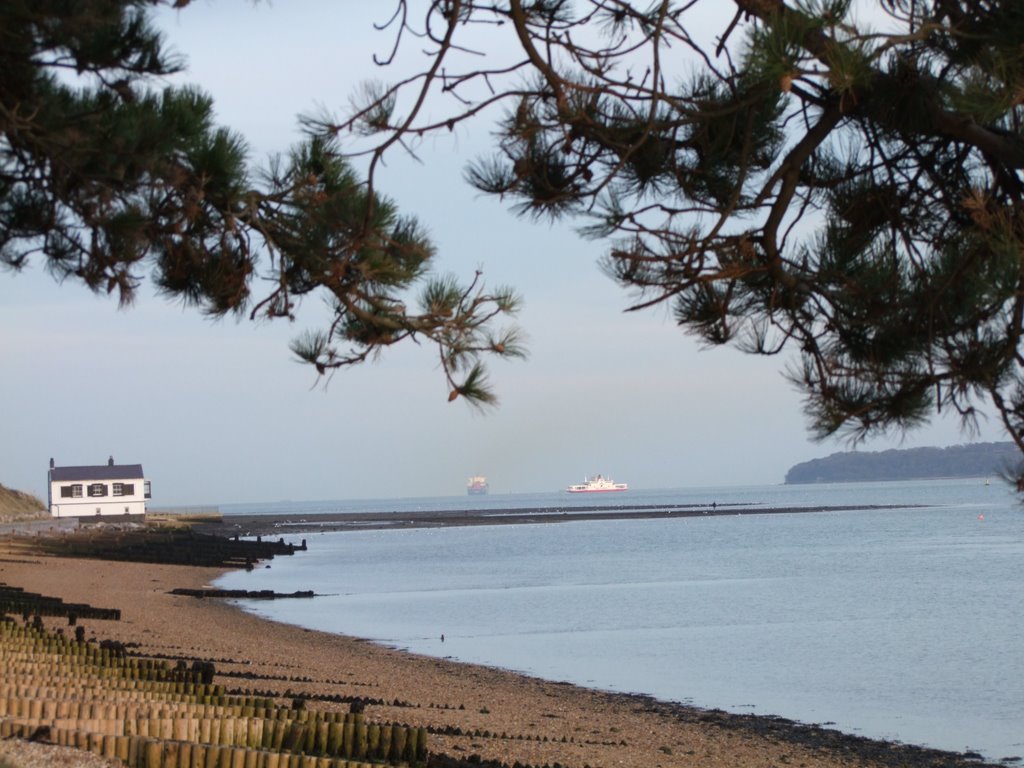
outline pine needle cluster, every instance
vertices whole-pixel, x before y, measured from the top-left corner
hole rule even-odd
[[[352,170],[333,137],[311,136],[266,169],[253,167],[243,136],[215,124],[212,99],[196,87],[162,87],[160,81],[184,65],[166,53],[163,39],[150,20],[151,0],[90,0],[44,3],[17,0],[0,4],[0,263],[16,270],[37,262],[61,281],[79,282],[128,306],[147,277],[168,296],[209,315],[295,320],[299,303],[310,294],[326,296],[333,312],[327,328],[304,333],[291,347],[321,375],[365,360],[404,338],[435,345],[450,390],[476,405],[494,401],[493,391],[486,385],[482,359],[523,355],[516,330],[496,330],[498,319],[515,313],[518,299],[507,289],[485,291],[478,273],[464,285],[431,274],[434,249],[423,227],[373,191]],[[429,297],[424,307],[410,308],[417,291]]]

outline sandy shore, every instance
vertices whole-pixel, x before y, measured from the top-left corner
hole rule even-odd
[[[121,621],[87,620],[87,636],[136,644],[133,650],[142,654],[214,661],[220,682],[231,688],[280,694],[300,693],[318,696],[308,706],[347,710],[352,697],[367,700],[366,717],[431,727],[430,751],[461,760],[477,754],[484,760],[575,768],[686,766],[718,768],[742,766],[829,768],[840,766],[979,766],[979,761],[954,754],[878,742],[770,718],[731,715],[552,683],[494,669],[407,654],[351,638],[301,629],[256,618],[223,601],[168,594],[174,588],[197,589],[212,583],[220,569],[40,557],[13,550],[0,538],[0,582],[42,594],[122,611]]]

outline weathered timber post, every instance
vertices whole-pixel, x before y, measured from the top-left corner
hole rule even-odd
[[[370,723],[367,728],[367,753],[364,757],[372,758],[376,757],[379,751],[381,738],[380,727],[377,723]]]
[[[392,733],[391,760],[400,761],[404,759],[405,755],[405,750],[407,739],[407,729],[403,726],[392,726]]]
[[[355,735],[355,740],[354,753],[358,759],[363,760],[367,758],[368,741],[367,726],[360,714],[354,725]]]

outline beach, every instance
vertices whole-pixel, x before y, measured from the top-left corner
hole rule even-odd
[[[284,697],[309,696],[307,707],[347,711],[354,698],[365,704],[366,717],[429,727],[429,752],[455,760],[493,761],[509,765],[598,767],[605,766],[800,766],[807,768],[860,765],[954,766],[980,764],[969,756],[870,740],[778,719],[711,711],[540,680],[505,671],[411,654],[353,638],[308,630],[257,618],[222,600],[169,594],[175,589],[201,589],[213,583],[224,569],[107,561],[30,555],[9,546],[10,538],[0,550],[0,582],[67,601],[121,610],[121,620],[82,620],[89,638],[118,640],[136,654],[174,659],[213,661],[219,682],[230,688]],[[47,619],[55,629],[67,620]]]

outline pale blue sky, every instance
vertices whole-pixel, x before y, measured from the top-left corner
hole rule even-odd
[[[489,284],[513,284],[526,299],[520,322],[529,337],[530,360],[491,364],[491,374],[502,404],[484,415],[446,399],[446,386],[429,349],[407,346],[386,352],[379,362],[337,373],[326,387],[289,355],[287,341],[321,316],[316,299],[306,304],[294,326],[210,321],[146,292],[128,312],[76,285],[59,286],[37,267],[16,276],[0,274],[0,351],[4,436],[0,444],[0,483],[43,495],[49,457],[61,464],[103,463],[112,453],[119,462],[141,463],[154,484],[154,506],[259,501],[461,495],[468,475],[487,474],[494,492],[553,491],[598,471],[638,488],[780,483],[791,464],[847,448],[842,443],[810,441],[798,394],[781,376],[781,359],[748,357],[728,348],[705,351],[677,330],[663,309],[624,315],[629,298],[595,266],[602,245],[580,240],[569,227],[518,221],[495,200],[480,197],[461,180],[463,167],[488,141],[486,123],[422,146],[423,165],[393,153],[378,188],[427,224],[439,249],[438,270],[469,278],[478,266]],[[388,50],[391,39],[371,28],[389,12],[389,4],[320,2],[250,4],[244,0],[205,1],[163,15],[169,43],[189,61],[188,79],[214,95],[219,121],[247,135],[256,161],[285,150],[298,138],[296,114],[324,107],[341,113],[360,80],[395,76],[372,66],[370,56]],[[966,442],[955,420],[940,419],[905,439],[873,440],[864,449]],[[981,439],[1004,440],[997,424],[984,427]]]

